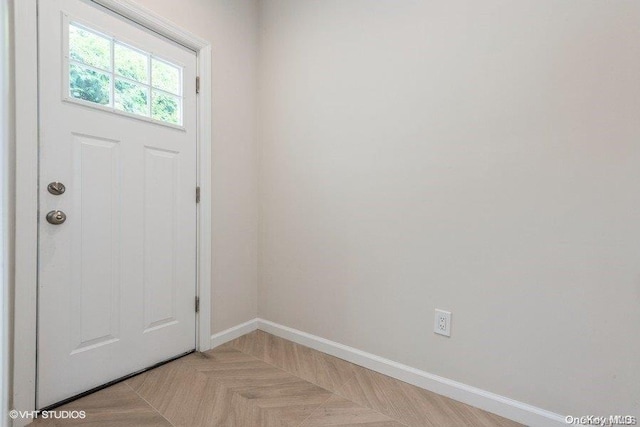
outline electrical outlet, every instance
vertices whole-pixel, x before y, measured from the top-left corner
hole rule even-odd
[[[449,337],[451,334],[451,312],[446,311],[442,310],[436,309],[435,312],[434,333]]]

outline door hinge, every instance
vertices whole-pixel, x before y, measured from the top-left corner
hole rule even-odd
[[[200,301],[198,296],[196,296],[195,299],[195,312],[198,313],[199,311]]]
[[[196,94],[200,93],[200,78],[198,75],[196,78]]]
[[[199,203],[200,201],[200,188],[198,185],[196,188],[196,203]]]

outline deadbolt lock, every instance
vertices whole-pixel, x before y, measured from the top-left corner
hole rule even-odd
[[[66,189],[63,183],[55,181],[48,184],[47,188],[49,192],[50,193],[54,195],[60,195],[64,193]]]
[[[46,219],[50,224],[57,225],[64,223],[66,220],[66,215],[63,211],[57,210],[52,210],[54,211],[50,211],[46,216]]]

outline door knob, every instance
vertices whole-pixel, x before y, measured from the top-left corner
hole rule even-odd
[[[54,195],[60,195],[64,193],[66,189],[63,183],[55,181],[48,184],[47,188],[49,192],[50,193]]]
[[[57,210],[52,210],[54,211],[50,211],[46,216],[46,219],[50,224],[57,225],[64,223],[66,220],[66,215],[63,211]]]

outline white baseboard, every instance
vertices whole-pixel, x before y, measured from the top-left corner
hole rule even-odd
[[[256,319],[258,329],[345,360],[422,388],[521,423],[532,427],[565,426],[564,416],[521,402],[471,386],[423,371],[338,343],[263,319]]]
[[[564,416],[518,401],[411,367],[338,343],[263,319],[257,318],[215,334],[211,338],[211,348],[216,347],[257,329],[267,332],[280,337],[331,355],[430,391],[449,397],[453,399],[532,427],[565,426]]]
[[[233,340],[239,337],[255,330],[258,328],[258,319],[256,318],[240,324],[211,336],[211,344],[210,348],[214,348],[221,345]]]

